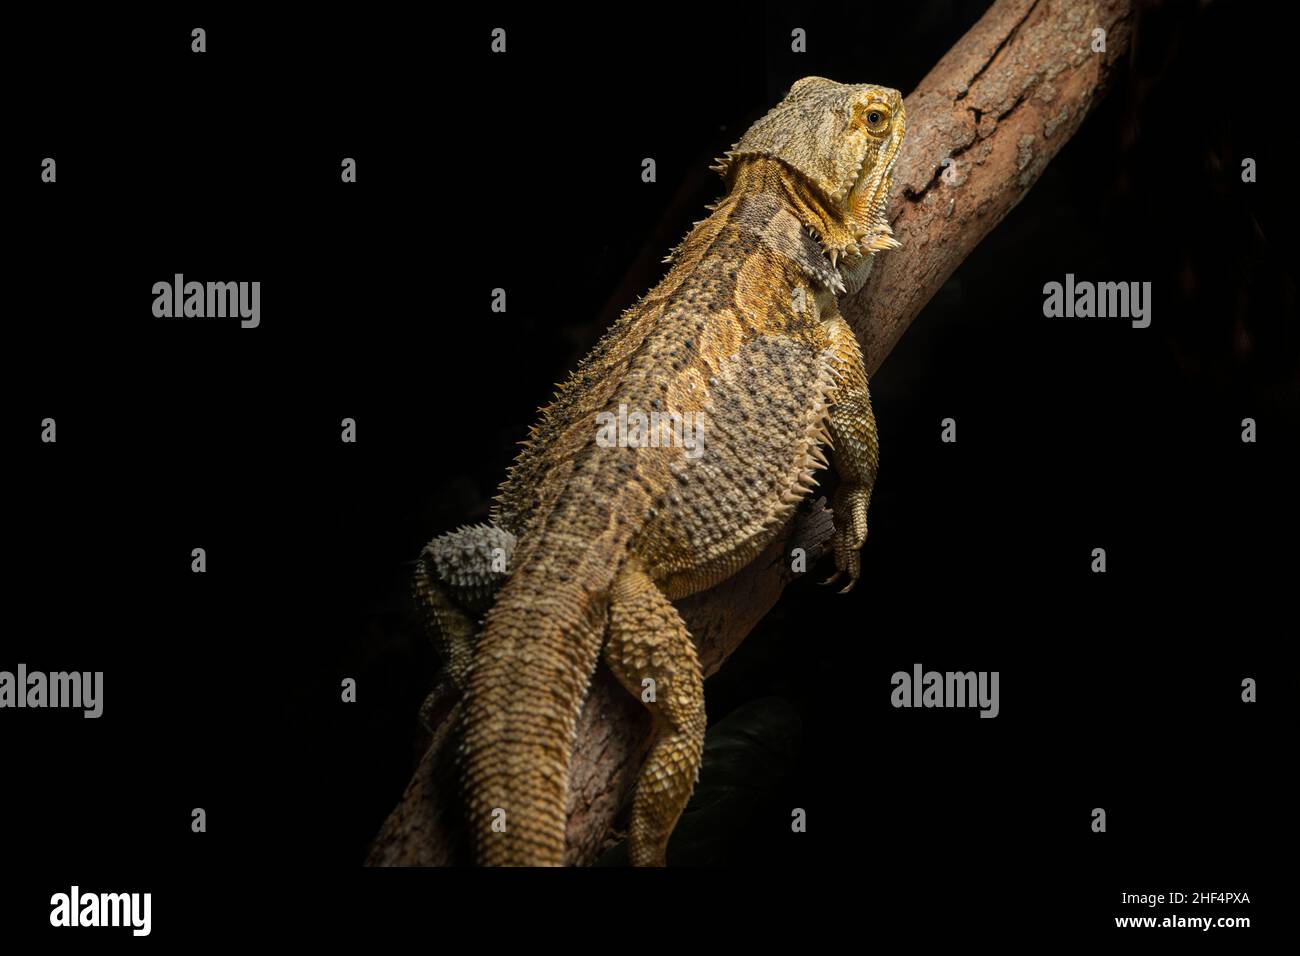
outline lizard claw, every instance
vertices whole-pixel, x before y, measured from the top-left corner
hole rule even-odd
[[[847,576],[847,583],[838,593],[845,594],[852,590],[858,580],[860,572],[860,561],[858,552],[853,549],[843,553],[837,551],[836,560],[838,569],[834,578],[838,579],[842,576]]]

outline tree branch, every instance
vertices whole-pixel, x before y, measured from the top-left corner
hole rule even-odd
[[[999,0],[938,63],[905,102],[909,128],[896,169],[891,221],[902,248],[883,255],[866,285],[840,305],[858,335],[870,372],[874,372],[918,313],[975,246],[1027,193],[1052,157],[1075,132],[1114,73],[1117,60],[1128,50],[1132,18],[1132,0]],[[633,786],[649,744],[650,724],[645,710],[600,667],[579,722],[568,813],[568,864],[589,864],[599,853]],[[788,558],[791,548],[804,547],[810,569],[825,550],[833,527],[823,499],[796,517],[789,530],[741,573],[712,589],[676,604],[697,642],[705,676],[714,673],[776,601],[793,575]],[[443,865],[469,862],[454,767],[460,703],[451,705],[398,804],[383,825],[371,849],[367,865]],[[1095,29],[1105,30],[1105,52],[1093,52]]]

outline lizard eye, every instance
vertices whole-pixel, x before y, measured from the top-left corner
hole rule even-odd
[[[875,133],[879,133],[884,131],[888,125],[890,117],[888,111],[880,107],[872,107],[865,111],[863,115],[863,120],[867,129],[871,132]]]

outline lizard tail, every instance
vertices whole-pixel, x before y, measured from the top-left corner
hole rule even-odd
[[[608,520],[611,503],[595,504],[588,497],[585,512],[547,523],[524,553],[485,620],[467,689],[463,759],[464,790],[477,863],[488,866],[563,865],[570,769],[578,719],[602,645],[607,616],[609,591],[628,537],[626,523]]]

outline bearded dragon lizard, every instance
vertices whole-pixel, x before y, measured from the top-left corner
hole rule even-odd
[[[625,689],[643,700],[654,717],[655,738],[636,787],[628,830],[633,865],[664,865],[667,841],[697,781],[705,730],[703,683],[695,645],[672,602],[727,579],[758,555],[782,529],[827,462],[822,446],[831,446],[840,483],[833,499],[835,575],[855,584],[878,460],[877,434],[861,350],[835,298],[861,287],[876,252],[898,247],[884,214],[906,122],[901,95],[892,89],[806,77],[744,135],[718,165],[728,190],[666,260],[672,265],[664,279],[615,323],[542,411],[496,498],[490,524],[460,529],[431,541],[418,561],[414,591],[447,662],[445,679],[465,692],[462,775],[476,859],[482,865],[560,865],[564,862],[567,795],[576,722],[600,655]],[[601,422],[620,412],[630,419],[694,423],[698,447],[641,428],[614,442]]]

